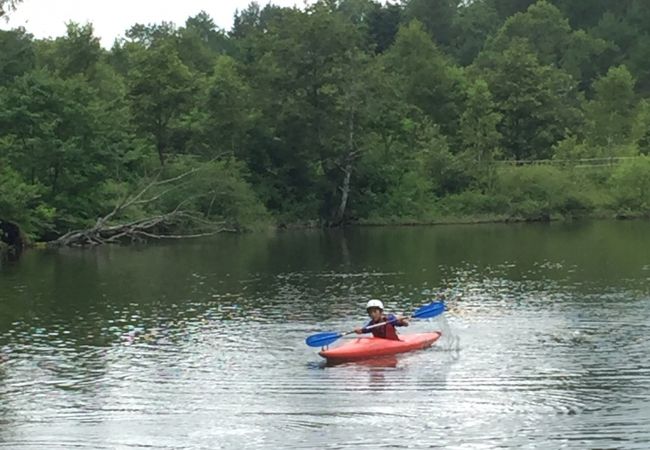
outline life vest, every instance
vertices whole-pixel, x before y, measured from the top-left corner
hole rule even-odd
[[[395,340],[399,340],[394,324],[387,324],[380,327],[374,328],[371,331],[374,337],[382,338],[386,339]],[[387,321],[388,317],[383,315],[379,322]],[[373,324],[371,321],[368,325],[369,326]]]

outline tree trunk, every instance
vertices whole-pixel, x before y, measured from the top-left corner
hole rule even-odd
[[[165,165],[165,150],[167,141],[166,130],[166,121],[161,118],[160,117],[157,121],[155,136],[155,141],[156,147],[158,154],[161,167]]]
[[[349,195],[352,169],[352,165],[351,161],[348,161],[344,169],[344,176],[343,183],[340,189],[341,191],[341,198],[339,206],[336,217],[336,223],[339,224],[342,222],[345,216]]]
[[[347,153],[345,160],[345,164],[342,170],[344,172],[344,176],[342,185],[339,189],[341,190],[341,197],[336,216],[336,223],[339,224],[343,222],[349,197],[351,178],[353,167],[353,161],[355,156],[354,139],[354,111],[351,111],[349,117],[349,121]]]
[[[164,146],[164,142],[163,144],[162,139],[158,139],[158,141],[156,145],[160,163],[162,167],[163,166],[165,165]]]

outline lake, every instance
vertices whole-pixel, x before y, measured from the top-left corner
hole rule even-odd
[[[219,236],[213,239],[146,246],[29,251],[18,261],[0,268],[0,449],[51,449],[380,448],[650,448],[650,222],[644,221],[552,224],[362,228],[328,231],[314,230]],[[409,313],[443,291],[449,296],[448,311],[440,319],[415,322],[400,333],[441,330],[444,336],[430,349],[369,363],[326,366],[304,339],[314,332],[348,330],[365,322],[365,301],[374,297],[382,299],[390,312]]]

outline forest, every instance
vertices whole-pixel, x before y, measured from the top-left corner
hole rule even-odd
[[[190,236],[275,227],[502,221],[542,221],[583,217],[646,217],[650,215],[650,5],[647,0],[405,0],[399,3],[368,0],[322,0],[300,9],[253,3],[236,14],[231,30],[220,29],[205,11],[187,19],[186,24],[135,24],[109,49],[101,46],[91,24],[68,23],[66,36],[37,40],[24,29],[0,31],[0,223],[17,225],[25,240],[100,243],[132,239]]]

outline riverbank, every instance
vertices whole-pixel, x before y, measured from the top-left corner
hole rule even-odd
[[[609,211],[589,214],[573,215],[564,216],[562,215],[553,215],[544,217],[534,218],[517,217],[501,215],[450,216],[436,219],[405,219],[401,218],[375,219],[366,219],[355,222],[350,225],[354,226],[366,226],[371,227],[394,226],[427,226],[450,225],[469,225],[492,224],[510,224],[560,222],[568,222],[588,220],[597,221],[626,220],[641,220],[650,218],[647,213],[626,213],[620,212]]]
[[[510,224],[516,224],[585,221],[613,221],[644,220],[650,218],[646,213],[618,213],[611,211],[588,214],[563,216],[559,215],[541,216],[537,218],[529,218],[500,215],[492,215],[452,216],[422,219],[414,218],[400,218],[362,219],[349,222],[343,225],[335,226],[327,226],[316,221],[284,223],[270,226],[265,228],[266,230],[291,231],[314,229],[322,229],[368,227],[420,227],[454,225]],[[53,241],[37,241],[31,243],[26,247],[33,248],[49,248]],[[14,250],[9,246],[0,242],[0,256],[5,258]],[[240,231],[239,234],[246,234],[248,231]],[[148,242],[156,242],[161,240],[157,239]]]

